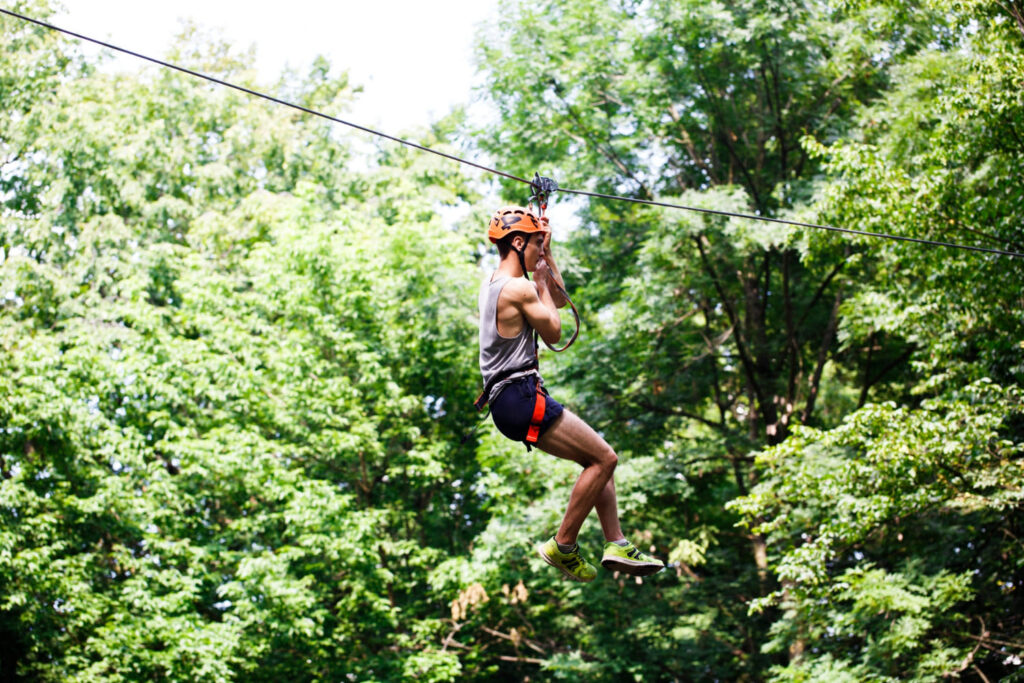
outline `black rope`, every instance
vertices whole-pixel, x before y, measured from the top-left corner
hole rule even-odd
[[[532,186],[531,181],[454,155],[443,152],[354,123],[257,91],[93,38],[0,7],[0,13],[125,54],[260,98],[322,118],[463,164]],[[931,240],[817,224],[695,207],[564,188],[558,188],[561,192],[588,197],[635,203],[716,215],[816,229],[958,249],[968,250],[1024,259],[1024,253]]]

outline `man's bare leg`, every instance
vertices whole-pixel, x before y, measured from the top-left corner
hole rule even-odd
[[[622,537],[617,517],[617,506],[612,477],[618,460],[617,456],[608,444],[588,425],[569,410],[565,410],[538,441],[538,447],[550,454],[579,463],[583,469],[572,490],[565,515],[555,538],[558,543],[569,545],[575,543],[581,527],[591,510],[597,507],[602,527],[608,540],[614,540],[607,534],[618,532],[616,539]]]
[[[607,569],[637,576],[646,576],[660,571],[665,565],[659,560],[648,556],[624,539],[619,520],[613,475],[617,460],[616,454],[604,440],[578,417],[566,409],[538,442],[539,447],[549,453],[578,463],[584,467],[570,495],[569,505],[555,538],[539,548],[541,556],[550,564],[558,568],[570,578],[580,581],[592,581],[597,572],[580,557],[577,550],[569,554],[555,545],[570,546],[575,544],[582,524],[592,509],[596,509],[607,543],[600,563]]]
[[[606,541],[617,541],[624,538],[619,519],[614,482],[614,476],[608,482],[596,501],[595,507],[601,526]]]

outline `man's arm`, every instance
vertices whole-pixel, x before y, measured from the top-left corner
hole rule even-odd
[[[563,294],[564,284],[553,262],[549,263],[547,259],[539,260],[534,273],[534,278],[539,291],[542,288],[550,294],[553,304],[557,308],[562,308],[568,305],[568,300],[565,294]]]
[[[565,285],[551,250],[551,233],[550,228],[545,235],[541,259],[538,262],[533,276],[539,288],[546,288],[550,294],[556,308],[564,308],[569,302],[567,297],[564,293]],[[543,216],[540,221],[547,227],[548,219]]]
[[[554,301],[547,287],[516,279],[509,282],[504,289],[508,291],[512,303],[523,315],[529,324],[540,336],[543,340],[549,344],[557,343],[561,337],[561,321]]]

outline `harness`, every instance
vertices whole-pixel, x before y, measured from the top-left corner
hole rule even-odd
[[[549,394],[543,386],[543,380],[538,376],[536,396],[530,424],[524,441],[528,450],[536,443],[539,437],[539,432],[546,409],[545,397]],[[530,363],[521,367],[504,370],[491,377],[474,403],[478,411],[482,411],[488,403],[491,392],[496,385],[512,376],[521,372],[538,369],[538,363],[536,359]]]
[[[491,392],[496,385],[502,381],[518,373],[527,371],[537,369],[539,365],[536,357],[532,362],[517,368],[507,369],[495,374],[485,385],[483,390],[474,403],[478,411],[482,411],[489,402],[489,397]]]

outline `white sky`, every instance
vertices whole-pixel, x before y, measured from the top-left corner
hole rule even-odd
[[[288,0],[284,2],[241,2],[237,0],[173,0],[169,3],[140,0],[63,0],[66,10],[51,19],[57,26],[161,59],[186,18],[191,19],[205,29],[221,29],[226,40],[241,50],[255,44],[261,80],[273,82],[287,64],[303,74],[317,54],[327,57],[335,70],[348,70],[352,84],[362,85],[364,89],[345,119],[393,135],[441,118],[456,104],[469,104],[474,77],[472,49],[479,24],[494,17],[498,0],[442,0],[438,2],[406,0]],[[119,70],[138,68],[147,63],[127,56],[117,62]]]
[[[219,30],[225,40],[241,51],[255,45],[258,70],[263,81],[272,84],[288,65],[303,74],[317,55],[328,57],[334,71],[347,70],[352,84],[364,87],[350,109],[341,115],[345,120],[400,137],[447,114],[455,105],[472,103],[473,86],[480,83],[473,62],[473,47],[482,24],[495,21],[499,0],[287,0],[283,2],[242,2],[238,0],[174,0],[165,3],[146,0],[62,0],[65,9],[50,20],[59,27],[161,59],[187,19],[195,21],[203,30]],[[577,203],[567,195],[556,198],[549,213],[558,240],[578,221],[574,215]],[[122,55],[115,61],[116,70],[134,70],[149,66],[148,62]],[[470,110],[474,120],[483,124],[496,114],[479,103]],[[370,134],[348,131],[353,142]],[[500,168],[503,160],[478,159],[484,163],[492,161]],[[99,50],[90,44],[83,44],[83,50]],[[524,185],[522,202],[526,202],[528,191]]]

